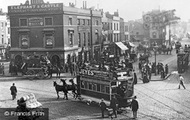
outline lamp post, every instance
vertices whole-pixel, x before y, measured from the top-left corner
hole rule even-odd
[[[158,46],[157,45],[152,48],[154,48],[153,51],[154,49],[155,61],[155,75],[156,77],[157,67],[156,62],[156,58]]]

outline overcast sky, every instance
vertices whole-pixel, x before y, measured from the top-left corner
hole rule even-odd
[[[176,9],[176,16],[180,17],[182,19],[180,20],[186,21],[190,19],[190,0],[86,0],[87,2],[87,7],[91,7],[93,6],[96,8],[103,8],[105,12],[108,11],[111,13],[112,13],[118,9],[120,17],[124,18],[125,21],[138,19],[142,18],[142,13],[145,12],[153,10],[151,9],[169,10]],[[7,6],[16,5],[20,5],[20,3],[25,3],[26,0],[0,0],[0,8],[2,8],[4,12],[7,12]],[[64,3],[64,5],[68,6],[69,4],[69,2],[75,2],[76,1],[77,5],[77,7],[82,7],[82,4],[84,0],[48,0],[44,0],[44,2],[50,1],[48,2],[53,3]]]

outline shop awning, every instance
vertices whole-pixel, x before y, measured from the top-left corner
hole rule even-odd
[[[135,45],[133,43],[129,42],[129,45],[133,47],[135,47]]]
[[[128,50],[127,46],[126,46],[121,42],[116,42],[116,44],[119,48],[120,47],[121,50]]]

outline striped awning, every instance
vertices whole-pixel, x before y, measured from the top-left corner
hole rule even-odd
[[[128,50],[127,46],[126,46],[121,42],[116,42],[116,45],[122,50]]]

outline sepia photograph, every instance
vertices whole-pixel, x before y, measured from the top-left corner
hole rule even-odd
[[[0,120],[190,120],[190,69],[189,65],[190,57],[190,0],[7,0],[0,0],[0,102]]]

